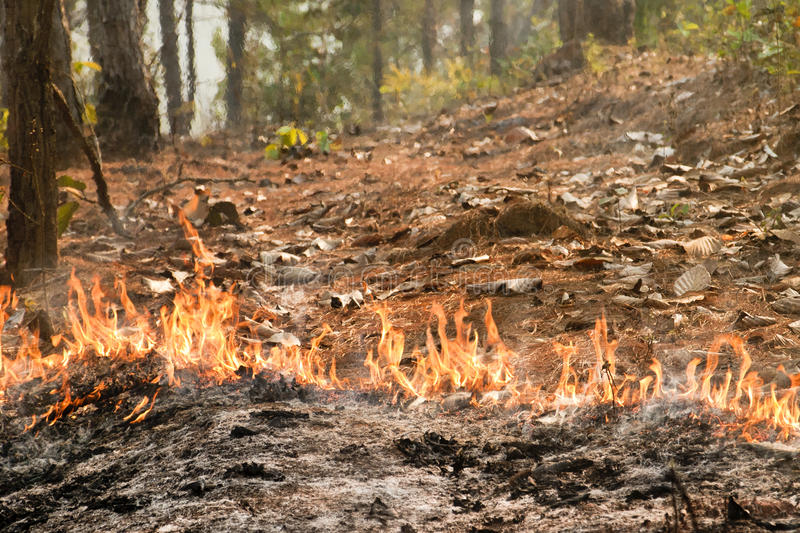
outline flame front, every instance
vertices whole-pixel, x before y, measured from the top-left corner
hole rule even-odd
[[[15,347],[0,346],[0,408],[25,394],[23,385],[37,380],[52,387],[53,404],[44,412],[34,416],[26,431],[42,423],[49,424],[87,404],[138,384],[150,391],[123,410],[125,422],[139,423],[153,411],[161,388],[179,386],[188,378],[199,384],[220,384],[268,370],[292,375],[298,383],[315,385],[323,389],[366,389],[383,391],[395,399],[437,399],[454,392],[468,393],[474,405],[529,406],[533,413],[605,404],[615,408],[638,408],[657,400],[688,401],[703,405],[708,411],[727,412],[736,420],[722,427],[739,432],[745,440],[800,437],[800,403],[796,395],[800,374],[788,375],[782,367],[778,369],[792,386],[780,391],[775,383],[767,385],[751,367],[752,361],[742,338],[728,333],[715,338],[705,358],[692,359],[685,368],[685,379],[665,384],[661,362],[654,358],[643,375],[617,374],[616,340],[609,340],[605,316],[598,319],[591,334],[594,362],[577,368],[578,347],[556,343],[553,348],[561,360],[560,377],[552,393],[514,365],[518,357],[502,343],[489,301],[484,318],[485,336],[483,340],[467,321],[463,301],[453,317],[454,336],[448,336],[446,310],[434,303],[424,349],[407,350],[404,332],[392,325],[386,305],[375,309],[382,328],[376,348],[367,352],[364,362],[368,376],[345,379],[338,377],[335,360],[327,364],[319,346],[331,330],[326,324],[308,348],[275,346],[266,354],[259,343],[238,338],[239,306],[233,291],[219,289],[202,273],[213,266],[213,258],[188,222],[181,220],[196,256],[196,279],[192,286],[181,286],[171,305],[162,307],[156,318],[136,308],[129,298],[123,279],[115,284],[119,304],[114,306],[96,278],[88,297],[74,272],[69,282],[70,302],[65,311],[71,332],[50,339],[56,351],[43,356],[37,335],[20,333]],[[9,287],[0,287],[0,330],[20,303]],[[79,378],[88,369],[107,370],[95,386],[81,387]],[[720,371],[720,352],[730,346],[733,362]],[[146,376],[131,384],[131,375]]]

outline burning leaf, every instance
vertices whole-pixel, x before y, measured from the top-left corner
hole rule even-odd
[[[723,244],[722,241],[712,236],[706,236],[697,238],[682,244],[683,248],[689,256],[697,258],[708,256],[718,252],[722,248]]]
[[[702,265],[698,265],[683,273],[674,283],[674,291],[677,296],[681,296],[687,292],[701,291],[709,286],[711,282],[711,277],[707,269]]]
[[[161,280],[156,280],[144,277],[145,283],[149,289],[153,292],[157,294],[163,294],[167,293],[174,292],[175,289],[171,282],[167,279]]]
[[[183,208],[184,216],[195,226],[199,226],[204,223],[209,213],[209,204],[210,192],[204,187],[197,187],[194,192],[193,196]]]
[[[542,288],[542,278],[515,278],[505,280],[476,284],[467,285],[466,289],[468,294],[500,294],[504,295],[515,294],[522,294],[534,292]]]

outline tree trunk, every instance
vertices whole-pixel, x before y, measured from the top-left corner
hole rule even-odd
[[[561,40],[566,43],[574,39],[583,40],[590,32],[597,39],[612,44],[626,44],[633,35],[634,22],[636,7],[636,0],[559,0],[558,13]]]
[[[504,19],[505,5],[505,0],[491,0],[490,7],[490,71],[492,75],[499,76],[502,72],[502,60],[505,59],[507,44],[507,27]]]
[[[68,105],[71,114],[78,123],[82,122],[84,114],[84,106],[77,93],[72,76],[72,68],[71,41],[68,22],[64,5],[60,0],[56,0],[51,31],[51,50],[52,66],[51,73],[53,81],[63,94]],[[72,165],[82,157],[81,146],[65,122],[57,119],[55,122],[56,140],[54,147],[54,163],[57,168],[65,168]]]
[[[241,127],[241,117],[243,87],[242,70],[242,61],[244,53],[245,25],[246,21],[240,0],[229,0],[228,9],[228,35],[227,74],[226,99],[227,109],[227,127],[231,129],[237,129]]]
[[[380,89],[383,83],[383,60],[381,50],[382,22],[381,0],[372,0],[371,4],[372,40],[373,62],[373,77],[372,90],[373,120],[377,123],[383,122],[384,118],[382,102],[382,96]]]
[[[96,129],[103,152],[121,156],[139,156],[148,154],[157,148],[159,133],[158,101],[144,66],[139,23],[138,5],[136,0],[87,0],[87,7],[89,23],[89,38],[93,57],[102,68],[99,85],[97,110],[98,122]]]
[[[195,48],[193,18],[193,10],[194,0],[186,0],[185,11],[185,27],[187,39],[187,59],[187,102],[189,105],[186,111],[186,121],[187,133],[191,130],[191,126],[194,116],[197,73],[196,69]]]
[[[10,111],[7,131],[11,177],[7,224],[7,269],[17,283],[24,284],[35,278],[42,270],[55,267],[58,259],[56,214],[57,206],[57,193],[53,155],[55,110],[50,75],[50,61],[52,25],[55,19],[56,0],[43,0],[39,2],[3,0],[5,11],[4,43],[3,52]]]
[[[459,6],[460,26],[460,54],[463,58],[469,56],[474,46],[474,21],[473,17],[475,0],[460,0]]]
[[[159,0],[159,15],[162,43],[160,56],[164,67],[164,76],[167,101],[167,113],[170,131],[171,135],[182,135],[186,134],[185,118],[182,112],[182,91],[181,72],[178,52],[176,27],[174,9],[174,0]]]
[[[421,25],[422,36],[421,43],[424,71],[429,75],[433,68],[434,58],[434,48],[436,40],[435,11],[433,0],[425,0]]]

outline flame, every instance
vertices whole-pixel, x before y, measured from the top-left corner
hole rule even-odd
[[[777,369],[791,385],[781,390],[776,383],[766,384],[752,368],[752,360],[741,337],[729,333],[717,336],[705,357],[692,359],[684,369],[685,379],[665,384],[663,367],[655,357],[641,374],[618,373],[616,354],[619,341],[609,339],[606,317],[600,316],[589,336],[594,353],[591,362],[582,360],[577,345],[553,344],[561,363],[560,377],[552,392],[516,367],[517,355],[504,344],[492,316],[491,301],[487,302],[482,336],[468,322],[463,300],[453,316],[451,336],[446,312],[440,304],[433,304],[424,347],[407,350],[405,333],[391,322],[386,304],[374,308],[380,323],[380,337],[375,348],[368,350],[363,363],[365,378],[339,378],[335,359],[327,363],[321,345],[332,329],[326,324],[308,346],[272,347],[267,353],[259,342],[242,341],[236,332],[240,324],[239,302],[232,289],[219,289],[203,273],[213,266],[213,257],[180,211],[178,215],[196,258],[195,281],[181,286],[171,305],[162,307],[156,316],[138,309],[128,296],[125,280],[120,278],[108,292],[95,277],[88,296],[74,272],[68,283],[70,301],[65,311],[70,331],[50,338],[54,350],[43,355],[37,334],[20,330],[18,337],[0,337],[0,408],[26,394],[24,384],[36,381],[50,389],[53,402],[45,411],[34,415],[24,431],[35,429],[39,424],[54,424],[58,419],[121,389],[133,392],[137,383],[130,383],[131,376],[147,373],[137,384],[146,388],[157,386],[155,393],[142,395],[136,405],[119,398],[114,410],[127,413],[122,420],[136,425],[152,412],[163,387],[180,387],[187,378],[199,385],[221,384],[269,370],[290,375],[298,382],[327,390],[362,389],[382,391],[394,399],[438,399],[455,392],[468,394],[473,405],[529,406],[532,413],[597,405],[636,409],[657,401],[695,402],[709,415],[734,421],[722,423],[725,431],[735,431],[748,440],[771,438],[790,439],[800,436],[800,402],[797,397],[800,374],[789,375],[782,366]],[[19,300],[9,287],[0,287],[0,330],[4,330],[13,313],[18,313]],[[105,369],[105,373],[93,387],[79,383],[88,369]],[[129,366],[140,369],[139,374],[132,374]]]

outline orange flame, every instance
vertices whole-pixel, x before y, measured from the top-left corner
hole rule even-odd
[[[69,280],[70,302],[66,310],[71,332],[53,337],[50,342],[60,350],[45,355],[40,352],[38,335],[21,331],[13,348],[0,344],[0,408],[12,400],[12,394],[24,395],[20,386],[38,378],[44,384],[57,384],[51,393],[55,400],[45,412],[34,415],[26,431],[43,422],[49,424],[85,405],[100,400],[114,379],[114,365],[153,363],[157,371],[141,382],[178,387],[184,378],[193,377],[200,383],[220,383],[269,370],[293,375],[297,382],[325,389],[364,388],[383,391],[394,397],[435,399],[452,392],[468,392],[474,405],[530,405],[532,412],[604,404],[617,408],[641,406],[649,402],[668,399],[697,402],[711,412],[726,412],[736,419],[724,428],[739,431],[744,439],[767,438],[771,431],[784,440],[800,436],[800,403],[795,392],[800,385],[800,374],[790,375],[780,369],[792,386],[780,391],[774,382],[766,386],[757,373],[751,370],[752,360],[741,338],[731,334],[717,336],[705,358],[695,358],[686,365],[684,383],[665,389],[662,364],[653,358],[645,375],[617,374],[616,353],[618,341],[609,339],[605,316],[598,319],[590,335],[595,359],[584,371],[576,364],[579,354],[575,344],[553,346],[562,363],[560,378],[552,394],[531,383],[531,376],[518,377],[515,354],[502,343],[489,301],[484,317],[485,341],[468,321],[463,301],[453,316],[454,336],[448,335],[448,319],[442,306],[434,303],[426,338],[424,349],[406,350],[406,334],[391,323],[387,306],[375,308],[381,324],[381,334],[375,350],[369,350],[363,362],[369,377],[353,380],[338,377],[335,359],[327,364],[320,347],[332,330],[326,324],[308,347],[274,347],[265,354],[259,342],[242,342],[235,333],[240,322],[238,301],[232,290],[219,289],[202,274],[205,267],[213,267],[213,257],[181,212],[179,217],[196,257],[196,278],[192,286],[181,286],[170,307],[162,307],[157,318],[137,309],[128,296],[124,280],[114,283],[120,305],[114,305],[96,278],[88,297],[74,273]],[[110,371],[88,395],[75,395],[71,379],[80,367],[110,367]],[[161,386],[151,397],[145,394],[135,406],[124,406],[121,399],[114,408],[129,411],[123,419],[133,424],[143,421],[154,408]],[[9,287],[0,287],[0,329],[4,328],[19,301]],[[728,346],[733,353],[732,361],[721,369],[720,354]]]

